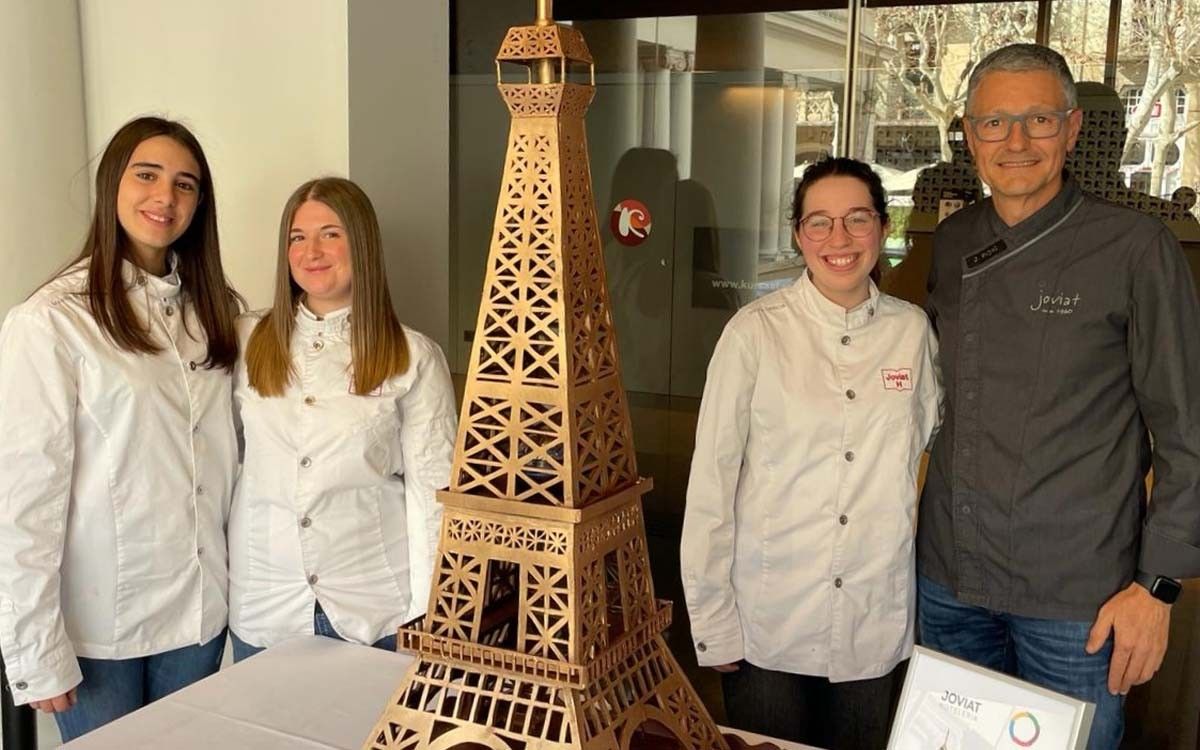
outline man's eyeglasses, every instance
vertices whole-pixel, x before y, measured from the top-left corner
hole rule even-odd
[[[1035,112],[1022,115],[996,114],[980,116],[966,116],[976,137],[983,142],[1000,142],[1009,138],[1013,124],[1019,122],[1026,136],[1031,139],[1042,139],[1055,137],[1061,132],[1063,124],[1074,109],[1061,111]]]
[[[841,217],[832,217],[821,214],[810,215],[800,222],[800,227],[804,235],[810,240],[818,242],[828,239],[832,234],[835,221],[841,220],[845,231],[850,236],[860,238],[868,236],[874,231],[879,213],[863,209],[853,211]]]

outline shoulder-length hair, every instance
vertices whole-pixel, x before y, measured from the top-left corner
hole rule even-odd
[[[88,234],[76,261],[89,260],[85,290],[89,309],[103,333],[118,347],[126,351],[151,354],[162,350],[151,338],[147,322],[139,320],[130,302],[122,274],[122,261],[128,257],[129,240],[116,214],[121,179],[138,144],[157,136],[168,136],[187,149],[200,166],[199,202],[187,230],[171,245],[178,259],[181,285],[206,336],[207,352],[204,366],[232,371],[237,358],[237,342],[234,323],[241,299],[225,279],[220,256],[213,179],[204,153],[197,139],[183,124],[157,117],[140,117],[125,124],[113,136],[100,159],[95,182],[95,206]]]
[[[343,178],[327,177],[310,181],[297,188],[286,203],[281,216],[274,302],[270,310],[254,328],[246,348],[246,362],[249,384],[262,396],[281,396],[294,375],[290,347],[298,304],[304,292],[292,278],[288,255],[291,227],[296,212],[305,201],[314,200],[323,203],[337,214],[346,232],[351,262],[351,376],[353,394],[369,394],[389,378],[407,371],[409,363],[409,349],[403,329],[393,310],[384,269],[381,233],[375,211],[367,195],[354,183]]]

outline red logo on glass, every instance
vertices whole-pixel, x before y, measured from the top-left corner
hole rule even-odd
[[[650,234],[652,224],[650,210],[641,202],[634,199],[626,199],[619,202],[613,209],[610,220],[611,232],[617,241],[626,246],[636,246],[641,244]]]

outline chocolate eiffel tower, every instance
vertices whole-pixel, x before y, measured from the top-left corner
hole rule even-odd
[[[364,747],[368,750],[437,750],[464,745],[502,750],[627,749],[667,735],[676,747],[725,749],[725,742],[660,635],[672,620],[670,602],[654,599],[640,498],[652,485],[638,475],[597,226],[583,118],[595,86],[567,81],[568,63],[593,64],[580,31],[551,22],[548,0],[540,0],[537,25],[509,29],[496,61],[529,66],[529,83],[498,83],[513,120],[449,488],[438,493],[445,510],[428,614],[400,629],[400,648],[419,655]]]

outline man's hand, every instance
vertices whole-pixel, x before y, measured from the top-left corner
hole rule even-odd
[[[1114,695],[1126,695],[1132,686],[1149,681],[1158,670],[1166,653],[1169,629],[1170,605],[1155,599],[1143,586],[1132,582],[1127,588],[1115,595],[1101,607],[1091,631],[1086,647],[1087,653],[1093,654],[1101,649],[1111,633],[1115,639],[1108,679],[1108,690]]]
[[[711,668],[720,673],[729,673],[736,672],[740,669],[736,662],[722,665],[713,665]]]
[[[29,705],[33,708],[49,714],[66,711],[76,704],[76,691],[74,688],[63,694],[49,699],[37,701],[32,701]]]

